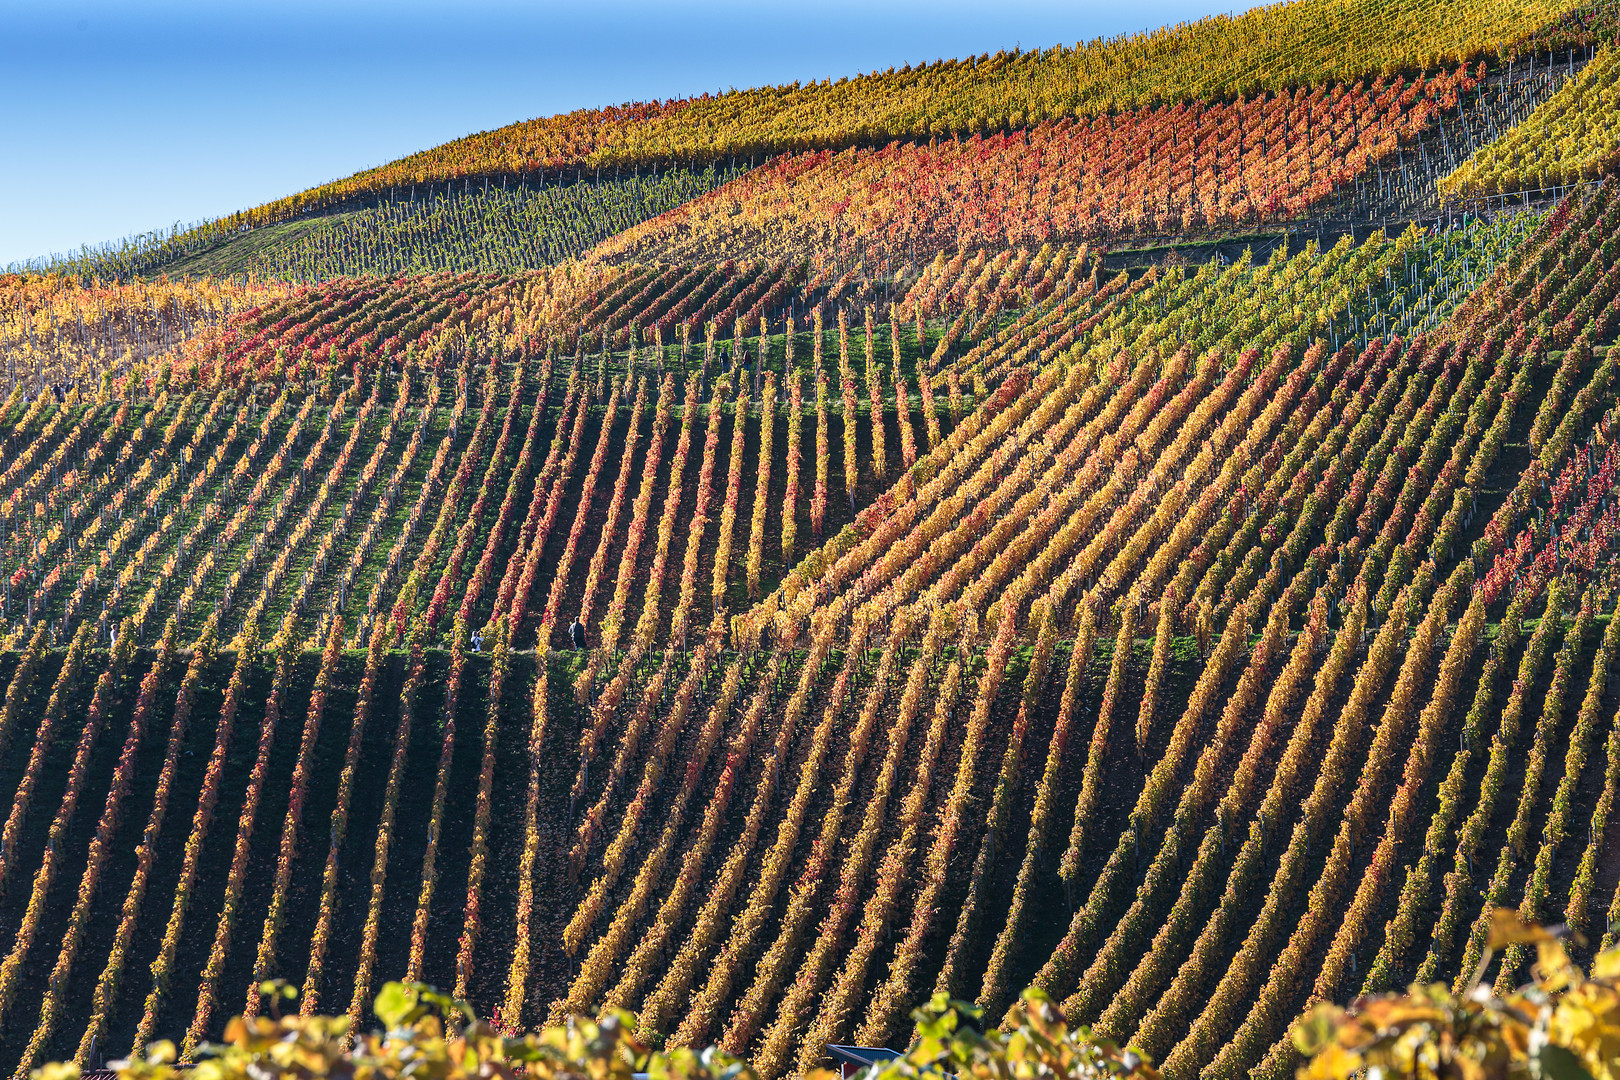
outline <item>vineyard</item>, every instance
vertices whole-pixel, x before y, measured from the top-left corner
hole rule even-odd
[[[1606,20],[1569,19],[1571,4],[1552,0],[1515,4],[1494,0],[1304,0],[1256,8],[1237,16],[1214,16],[1146,33],[1027,52],[989,54],[837,79],[579,111],[480,133],[237,215],[225,224],[234,228],[281,220],[389,187],[489,175],[540,173],[578,175],[606,168],[759,160],[759,156],[1017,129],[1066,116],[1090,117],[1165,103],[1192,102],[1360,79],[1369,74],[1457,65],[1487,57],[1501,58],[1553,46],[1591,45],[1607,27]]]
[[[1451,196],[1541,188],[1598,179],[1607,174],[1612,157],[1620,150],[1620,135],[1614,131],[1612,76],[1616,54],[1606,49],[1601,58],[1583,71],[1580,78],[1567,84],[1539,111],[1509,135],[1491,144],[1444,181],[1443,191]]]
[[[906,1046],[932,994],[975,1002],[988,1025],[1028,1022],[1020,992],[1038,986],[1066,1019],[1150,1057],[1167,1080],[1287,1080],[1303,1059],[1289,1032],[1315,1005],[1428,982],[1512,990],[1541,972],[1526,940],[1492,952],[1496,908],[1571,929],[1570,956],[1585,965],[1620,929],[1620,200],[1613,77],[1620,8],[1443,0],[1299,0],[1113,41],[555,117],[480,134],[238,216],[39,262],[0,286],[0,900],[0,1068],[18,1080],[52,1059],[96,1065],[169,1039],[192,1062],[278,978],[299,989],[297,1009],[372,1026],[375,994],[391,979],[433,982],[512,1030],[614,1006],[657,1048],[720,1046],[772,1080],[826,1065],[829,1045]]]
[[[1167,107],[1076,123],[1064,120],[982,140],[784,157],[739,182],[611,240],[600,249],[603,257],[712,258],[720,251],[802,252],[834,247],[852,237],[881,237],[887,255],[952,250],[995,242],[1015,244],[1102,233],[1170,234],[1296,218],[1432,125],[1433,119],[1477,85],[1464,70],[1428,81],[1374,83],[1369,89],[1319,88],[1228,105]]]

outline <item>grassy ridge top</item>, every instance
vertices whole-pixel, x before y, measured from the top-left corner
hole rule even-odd
[[[1064,116],[1090,116],[1162,102],[1222,99],[1276,89],[1447,65],[1513,53],[1518,43],[1576,8],[1567,0],[1289,0],[1232,16],[1219,15],[1138,34],[1031,52],[999,53],[872,73],[854,78],[765,87],[675,101],[632,104],[539,118],[472,135],[236,215],[242,225],[278,220],[383,188],[475,176],[570,170],[642,168],[1017,128]]]

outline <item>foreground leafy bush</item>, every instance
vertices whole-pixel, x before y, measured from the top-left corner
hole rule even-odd
[[[1589,978],[1571,961],[1557,933],[1521,921],[1511,909],[1497,909],[1487,950],[1468,985],[1456,994],[1440,984],[1357,1000],[1349,1009],[1323,1003],[1294,1030],[1294,1046],[1307,1058],[1298,1080],[1385,1080],[1396,1075],[1475,1080],[1612,1080],[1620,1075],[1620,947],[1599,954]],[[281,983],[265,983],[271,1014],[231,1020],[223,1044],[203,1047],[201,1062],[181,1072],[172,1042],[153,1042],[143,1056],[112,1064],[122,1080],[318,1080],[332,1076],[360,1080],[494,1080],[521,1076],[538,1080],[627,1080],[644,1073],[652,1080],[753,1080],[753,1068],[719,1048],[655,1050],[636,1039],[634,1015],[611,1009],[594,1018],[575,1016],[533,1034],[516,1036],[474,1017],[468,1005],[420,984],[388,983],[374,1004],[387,1029],[350,1039],[348,1017],[282,1015],[279,1006],[297,993]],[[989,1080],[1048,1077],[1123,1080],[1158,1080],[1159,1074],[1142,1054],[1093,1036],[1088,1027],[1070,1027],[1044,992],[1031,988],[1009,1015],[1005,1029],[977,1030],[981,1010],[940,993],[914,1015],[917,1036],[906,1054],[871,1067],[863,1080],[914,1080],[949,1077]],[[1481,980],[1496,950],[1533,944],[1539,952],[1531,983],[1500,999]],[[34,1072],[34,1080],[77,1080],[78,1066],[56,1062]],[[812,1069],[806,1080],[835,1080],[837,1073]]]
[[[1415,985],[1405,994],[1386,994],[1360,999],[1347,1010],[1328,1004],[1319,1005],[1293,1032],[1295,1047],[1310,1059],[1298,1071],[1299,1080],[1342,1080],[1398,1076],[1453,1077],[1465,1080],[1523,1077],[1539,1080],[1609,1080],[1620,1075],[1620,947],[1597,955],[1589,978],[1570,959],[1561,940],[1548,930],[1521,922],[1511,908],[1495,911],[1487,949],[1468,984],[1455,993],[1441,984]],[[1496,997],[1481,979],[1497,949],[1534,944],[1538,950],[1532,981],[1504,997]]]
[[[487,1022],[475,1019],[467,1005],[419,984],[387,983],[374,1007],[388,1030],[364,1035],[350,1044],[348,1017],[284,1015],[275,1007],[266,1015],[230,1020],[223,1044],[207,1046],[195,1067],[177,1067],[175,1046],[167,1041],[150,1043],[144,1056],[112,1063],[122,1080],[315,1080],[340,1077],[356,1080],[493,1080],[521,1076],[535,1080],[627,1080],[642,1072],[654,1080],[747,1080],[755,1075],[747,1064],[716,1048],[655,1050],[635,1040],[635,1017],[624,1011],[604,1011],[598,1018],[574,1017],[530,1035],[514,1037]],[[919,1036],[906,1055],[878,1066],[870,1080],[893,1080],[949,1074],[959,1077],[1059,1076],[1156,1080],[1157,1072],[1139,1055],[1091,1038],[1085,1028],[1069,1030],[1057,1009],[1038,991],[1028,991],[1016,1025],[982,1034],[971,1026],[979,1010],[938,994],[926,1008],[915,1011]],[[34,1072],[34,1080],[76,1080],[80,1071],[74,1064],[54,1063]],[[296,995],[290,987],[267,982],[273,1006]],[[808,1080],[836,1080],[837,1072],[814,1070]]]

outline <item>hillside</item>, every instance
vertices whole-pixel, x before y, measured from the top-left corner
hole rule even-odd
[[[1115,239],[1120,232],[1178,236],[1227,232],[1256,224],[1432,217],[1439,207],[1435,184],[1557,92],[1620,26],[1612,3],[1477,4],[1442,0],[1291,0],[1135,36],[1025,53],[977,57],[839,80],[582,111],[524,122],[471,136],[239,214],[48,259],[40,265],[104,279],[162,272],[243,273],[308,281],[344,274],[448,270],[517,270],[544,267],[708,190],[724,212],[757,222],[786,197],[817,231],[807,246],[847,248],[882,228],[914,257],[956,244],[1029,242],[1025,213],[1042,217],[1038,238]],[[885,216],[896,201],[923,221],[941,198],[986,204],[992,216],[964,234],[919,238]],[[1569,183],[1561,175],[1522,185],[1504,174],[1474,195]],[[772,254],[730,238],[705,252]],[[773,167],[739,185],[723,182],[768,161]],[[888,189],[868,206],[865,188]],[[1072,183],[1076,199],[1057,198]]]
[[[805,85],[781,86],[572,113],[475,135],[246,213],[247,221],[275,220],[361,192],[465,177],[710,163],[799,151],[865,146],[1023,127],[1069,115],[1087,117],[1170,103],[1229,98],[1512,55],[1521,42],[1542,46],[1531,36],[1573,6],[1549,0],[1529,4],[1471,3],[1454,0],[1296,0],[1231,16],[1216,16],[1150,33],[1026,53],[988,55]]]
[[[50,1058],[97,1062],[172,1037],[187,1058],[280,977],[316,1008],[371,1024],[371,995],[388,978],[426,979],[519,1028],[607,1006],[630,1008],[653,1045],[724,1046],[773,1080],[822,1064],[828,1044],[904,1045],[913,1008],[937,991],[978,1003],[993,1024],[1034,984],[1069,1018],[1149,1055],[1169,1080],[1288,1077],[1299,1059],[1288,1030],[1312,1003],[1474,974],[1497,906],[1581,932],[1584,963],[1620,926],[1620,729],[1615,723],[1620,217],[1612,7],[1301,0],[1117,41],[535,121],[460,141],[237,218],[0,277],[0,572],[0,795],[0,1066],[20,1079]],[[1499,988],[1522,983],[1533,957],[1515,945],[1484,969]]]

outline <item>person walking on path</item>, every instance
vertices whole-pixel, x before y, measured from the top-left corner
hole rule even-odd
[[[577,616],[570,626],[569,631],[574,651],[583,651],[586,646],[584,627]]]

